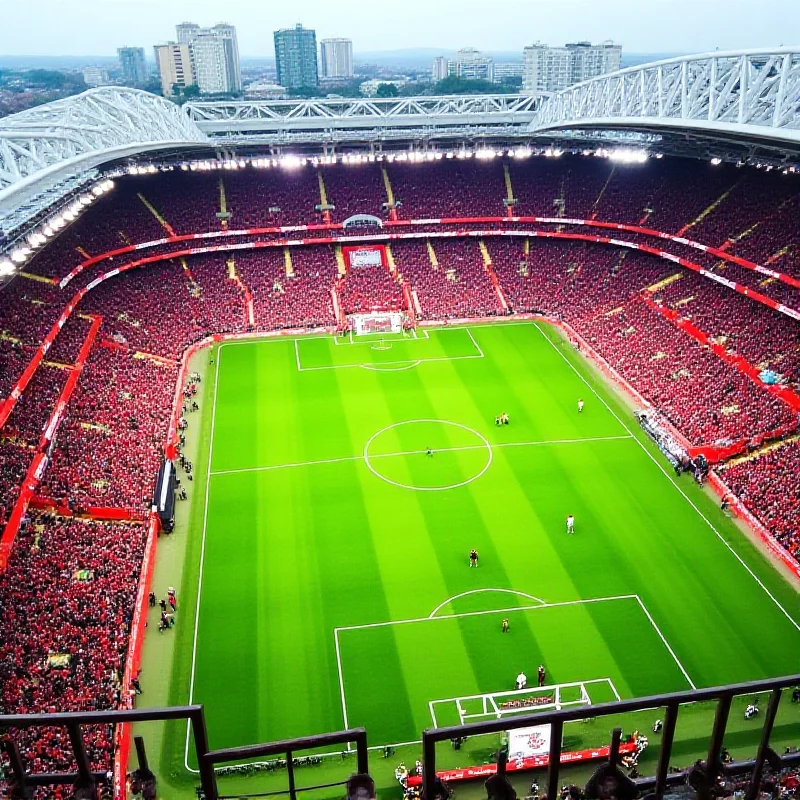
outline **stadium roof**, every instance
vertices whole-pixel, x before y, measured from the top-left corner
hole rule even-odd
[[[190,103],[181,108],[162,98],[134,89],[102,87],[0,120],[0,230],[13,231],[99,176],[99,169],[154,155],[160,158],[193,154],[212,159],[219,152],[279,152],[288,148],[314,152],[349,149],[454,147],[460,144],[540,145],[549,142],[572,148],[635,144],[657,152],[731,160],[794,163],[800,160],[800,51],[800,47],[702,54],[647,64],[590,80],[551,96],[501,95],[434,97]]]

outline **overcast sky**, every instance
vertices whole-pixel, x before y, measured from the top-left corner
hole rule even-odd
[[[567,41],[615,39],[629,52],[697,52],[709,50],[800,44],[800,0],[771,0],[755,5],[744,0],[437,0],[400,0],[396,2],[361,0],[193,0],[0,0],[0,55],[113,55],[120,45],[151,46],[174,37],[174,24],[186,20],[208,25],[224,20],[237,26],[242,56],[273,56],[272,31],[300,22],[317,30],[318,38],[337,36],[353,38],[355,52],[429,47],[447,49],[471,46],[488,50],[517,50],[537,40],[556,45]]]

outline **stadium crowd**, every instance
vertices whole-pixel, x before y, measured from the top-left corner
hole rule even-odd
[[[249,250],[189,257],[129,270],[92,288],[60,333],[0,432],[0,523],[7,520],[54,406],[96,315],[102,317],[101,328],[57,434],[39,493],[79,511],[98,506],[124,509],[140,517],[147,509],[166,434],[180,358],[187,346],[211,334],[335,325],[334,296],[344,313],[405,308],[405,283],[426,319],[503,314],[502,296],[513,311],[546,313],[567,321],[604,359],[696,446],[751,439],[794,424],[798,417],[787,405],[664,318],[651,302],[675,311],[755,366],[775,370],[791,383],[800,377],[800,334],[794,321],[662,258],[597,244],[488,237],[391,243],[396,275],[382,268],[341,270],[342,261],[330,245]],[[97,203],[28,265],[31,275],[60,278],[88,255],[169,235],[259,225],[320,223],[325,203],[334,222],[360,212],[386,217],[387,185],[392,187],[399,217],[502,216],[512,187],[515,213],[614,220],[687,235],[799,276],[796,217],[799,185],[786,177],[678,162],[651,162],[637,173],[598,159],[577,157],[504,163],[451,160],[430,164],[252,171],[139,177],[121,180],[109,198]],[[0,655],[3,710],[61,709],[107,708],[119,701],[117,687],[144,542],[142,526],[32,515],[17,539],[8,568],[0,578]],[[800,554],[800,444],[795,440],[724,468],[723,477],[733,491],[790,552]],[[4,288],[0,305],[0,400],[5,400],[75,289],[21,276]],[[31,750],[36,769],[64,767],[61,743],[56,732]],[[98,728],[91,742],[94,763],[107,765],[111,745],[108,732]],[[796,302],[797,291],[772,282],[759,289]],[[746,270],[726,267],[739,280]]]
[[[767,451],[755,458],[741,461],[722,468],[722,477],[730,489],[765,526],[787,551],[800,561],[800,493],[798,483],[800,472],[800,443],[796,440]]]
[[[0,576],[0,702],[5,713],[53,712],[67,710],[99,710],[118,707],[129,631],[145,539],[143,525],[60,518],[48,514],[32,515],[19,535],[6,570]],[[18,731],[15,735],[31,772],[65,771],[73,767],[67,731],[55,728],[32,735]],[[113,751],[112,728],[98,725],[87,738],[87,751],[95,770],[110,770]],[[59,798],[72,796],[57,790],[47,797]]]

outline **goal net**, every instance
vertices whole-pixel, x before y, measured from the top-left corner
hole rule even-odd
[[[385,312],[383,313],[376,313],[353,315],[350,317],[352,324],[352,328],[357,336],[376,334],[403,333],[404,315],[399,312]]]
[[[590,705],[594,703],[614,699],[609,692],[619,698],[610,679],[597,679],[588,681],[559,684],[508,691],[489,693],[431,701],[429,705],[435,728],[445,724],[452,724],[453,704],[460,724],[473,721],[485,721],[551,710]]]

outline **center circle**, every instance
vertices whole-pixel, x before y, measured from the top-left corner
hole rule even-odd
[[[402,488],[420,491],[441,491],[465,486],[483,475],[492,463],[493,455],[491,444],[483,435],[466,425],[446,420],[420,419],[394,423],[376,432],[365,444],[363,455],[366,465],[374,475],[392,485]]]

